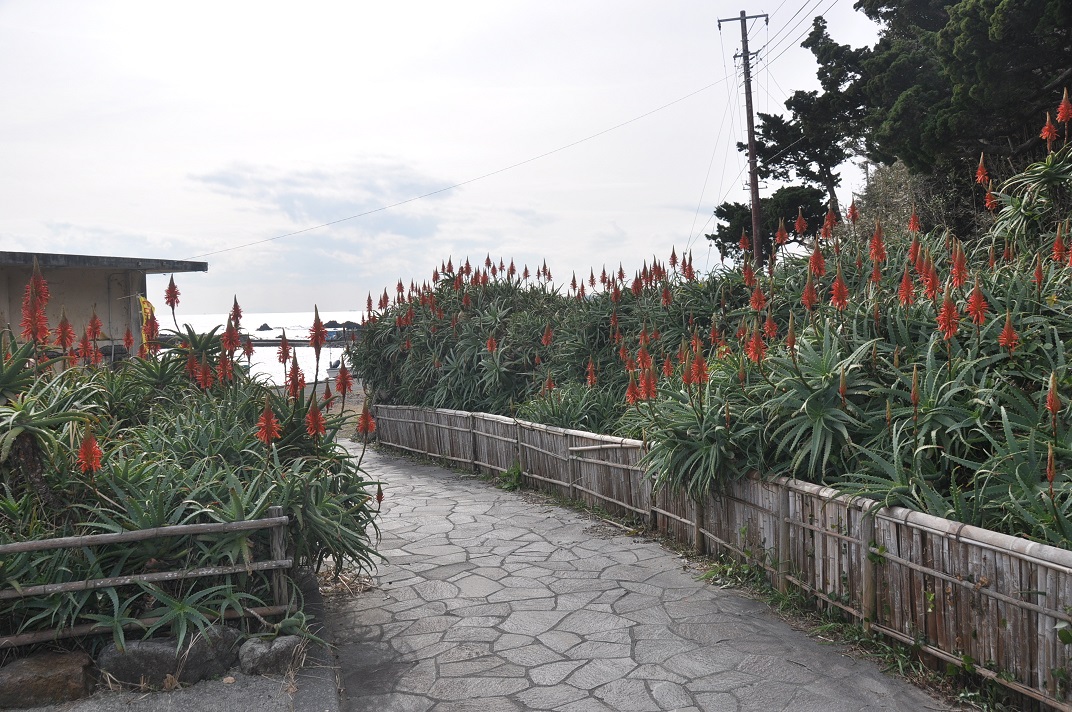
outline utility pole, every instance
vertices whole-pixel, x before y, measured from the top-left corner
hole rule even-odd
[[[747,19],[764,18],[765,22],[769,22],[767,14],[749,15],[742,9],[739,18],[718,19],[718,27],[721,32],[721,22],[740,21],[742,38],[742,56],[746,104],[751,211],[752,221],[752,243],[757,267],[764,264],[764,242],[761,232],[761,217],[755,135],[751,86],[750,53],[748,47]]]

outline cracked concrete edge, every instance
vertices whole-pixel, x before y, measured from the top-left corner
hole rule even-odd
[[[296,673],[296,689],[292,698],[292,709],[296,712],[340,712],[341,678],[336,662],[334,639],[326,615],[325,603],[315,576],[311,570],[303,570],[296,575],[295,579],[303,596],[305,613],[314,617],[310,628],[312,633],[325,642],[310,641],[304,666]]]

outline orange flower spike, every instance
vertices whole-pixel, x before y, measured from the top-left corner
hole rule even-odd
[[[292,355],[291,364],[288,372],[285,385],[289,397],[294,400],[302,399],[305,386],[305,378],[299,366],[295,355]]]
[[[1011,356],[1019,344],[1019,336],[1015,330],[1011,318],[1011,312],[1007,309],[1005,324],[998,338],[998,344],[1003,348],[1007,349]]]
[[[97,315],[95,309],[93,311],[87,327],[87,334],[90,340],[95,341],[99,340],[101,338],[103,325],[100,319]]]
[[[547,324],[543,333],[541,340],[542,346],[549,347],[553,342],[553,331],[550,325],[551,324]]]
[[[228,318],[227,325],[221,339],[221,344],[224,350],[229,354],[233,355],[241,345],[241,340],[238,332],[230,318]]]
[[[849,292],[843,278],[840,263],[837,264],[836,277],[831,288],[831,304],[840,311],[844,311],[847,305],[847,301]]]
[[[764,335],[769,339],[773,339],[777,337],[778,331],[778,326],[777,324],[768,310],[765,322],[763,327]]]
[[[746,287],[754,287],[757,282],[752,268],[750,262],[745,261],[742,270],[742,281]]]
[[[819,244],[818,237],[815,237],[813,251],[809,259],[809,272],[817,277],[822,277],[826,274],[825,260],[822,254]]]
[[[357,427],[357,432],[363,436],[367,436],[375,432],[376,428],[376,424],[369,410],[367,400],[363,405],[362,411],[359,417]]]
[[[86,431],[80,445],[77,461],[78,466],[81,472],[86,473],[95,473],[101,469],[101,462],[102,452],[91,428],[87,427]]]
[[[318,362],[320,358],[321,350],[326,343],[327,339],[327,332],[320,318],[317,306],[314,304],[314,318],[312,326],[309,333],[309,344],[314,350],[315,357]]]
[[[745,349],[747,357],[755,363],[759,363],[766,357],[767,346],[758,325],[752,331]]]
[[[763,311],[767,305],[767,299],[759,284],[757,283],[750,298],[750,306],[753,311]]]
[[[341,363],[335,380],[337,393],[344,398],[353,390],[354,380],[345,363]]]
[[[869,257],[873,262],[878,263],[884,262],[887,258],[887,252],[885,247],[883,230],[880,222],[876,220],[876,228],[869,244]]]
[[[988,305],[982,292],[977,278],[967,304],[967,311],[971,317],[971,321],[977,326],[981,326],[985,324]]]
[[[784,218],[780,218],[778,229],[775,236],[775,244],[780,246],[788,243],[788,233],[785,224]]]
[[[254,352],[254,347],[251,339],[248,335],[244,335],[242,342],[242,352],[243,356],[247,358],[247,361],[250,360]]]
[[[915,234],[921,232],[921,224],[914,206],[909,220],[908,227],[909,232]]]
[[[987,185],[990,179],[985,164],[985,155],[981,152],[976,174],[976,184]]]
[[[951,272],[951,280],[954,288],[958,289],[966,283],[968,275],[967,260],[966,255],[960,242],[956,240],[953,250],[953,260]]]
[[[1040,137],[1047,142],[1047,150],[1052,152],[1052,144],[1058,137],[1058,133],[1056,127],[1053,123],[1049,112],[1047,112],[1046,119],[1046,123],[1043,127],[1040,133]]]
[[[1072,101],[1070,101],[1067,86],[1064,90],[1063,97],[1057,109],[1057,122],[1064,124],[1068,124],[1072,119]]]
[[[257,439],[268,445],[281,436],[281,426],[272,409],[268,398],[266,398],[263,411],[257,422],[257,431],[256,435]]]
[[[133,348],[135,341],[133,334],[129,326],[128,326],[125,331],[123,339],[123,344],[126,351],[129,355],[133,352]]]
[[[1058,392],[1056,373],[1051,371],[1046,399],[1046,408],[1050,413],[1052,418],[1056,418],[1061,409],[1062,405],[1061,399]]]
[[[236,329],[241,329],[240,325],[243,312],[237,301],[237,296],[235,295],[233,299],[233,304],[229,315]]]
[[[74,343],[76,338],[74,330],[68,319],[64,309],[61,309],[61,316],[56,329],[56,344],[65,351],[69,350]]]
[[[333,404],[333,395],[328,381],[325,381],[323,394],[321,399],[324,404],[326,412],[330,412]]]
[[[326,423],[315,398],[312,398],[311,402],[305,418],[307,432],[311,438],[316,439],[322,436],[326,433]]]
[[[941,308],[937,317],[938,330],[942,332],[943,338],[947,341],[951,340],[957,333],[959,329],[959,314],[956,305],[951,296],[950,288],[948,286],[945,291]]]
[[[1063,236],[1063,223],[1059,223],[1057,227],[1056,233],[1052,250],[1052,259],[1058,263],[1064,263],[1066,259],[1066,248]]]
[[[498,347],[497,341],[494,336],[489,336],[486,343],[486,347],[489,353],[495,353]]]
[[[1045,277],[1042,261],[1041,254],[1037,254],[1035,259],[1033,281],[1037,286],[1039,290],[1041,290]]]
[[[798,207],[798,215],[794,224],[794,230],[798,236],[802,236],[807,232],[808,225],[802,213],[802,207]]]
[[[586,369],[586,383],[589,388],[594,388],[597,384],[597,375],[593,359],[590,356]]]
[[[996,210],[998,206],[998,202],[997,198],[992,191],[989,183],[985,197],[984,204],[987,210],[992,212]]]
[[[809,271],[801,299],[802,303],[807,311],[811,312],[814,308],[818,301],[818,295],[812,278],[812,274]]]
[[[859,212],[855,202],[855,198],[853,198],[850,204],[847,214],[848,218],[854,227],[859,219]]]
[[[739,247],[742,252],[748,252],[751,248],[751,244],[748,236],[743,227],[741,237],[739,243]]]
[[[285,365],[291,360],[291,348],[284,329],[281,336],[280,344],[278,348],[278,362]]]
[[[175,283],[173,274],[169,279],[169,283],[165,291],[165,303],[173,311],[178,306],[180,293]]]

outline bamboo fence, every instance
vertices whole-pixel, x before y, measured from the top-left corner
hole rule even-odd
[[[1072,712],[1070,646],[1059,641],[1058,626],[1072,623],[1072,552],[900,508],[879,507],[874,501],[837,494],[835,490],[784,478],[765,480],[754,473],[731,484],[726,492],[697,503],[682,494],[664,489],[654,492],[640,464],[643,442],[563,429],[486,414],[379,405],[375,407],[380,444],[498,474],[518,465],[526,486],[577,499],[620,516],[636,517],[664,534],[703,551],[735,555],[763,567],[780,591],[795,587],[815,598],[820,607],[839,609],[869,629],[914,646],[937,659],[974,672],[1052,708]]]
[[[253,608],[246,611],[260,616],[279,615],[289,610],[289,594],[284,571],[292,567],[292,560],[286,557],[285,536],[289,518],[283,515],[281,507],[273,506],[268,509],[268,517],[246,521],[176,525],[124,532],[23,541],[0,545],[0,557],[22,553],[60,549],[71,549],[181,536],[197,536],[216,533],[240,533],[269,529],[270,560],[226,566],[211,566],[180,570],[163,571],[0,589],[0,601],[21,598],[47,596],[63,593],[110,588],[141,583],[182,580],[210,576],[270,571],[274,605]],[[95,623],[55,629],[36,631],[0,637],[0,649],[111,631],[107,625]],[[123,627],[150,626],[160,618],[141,618]]]

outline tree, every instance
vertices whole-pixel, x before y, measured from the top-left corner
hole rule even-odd
[[[824,191],[808,186],[791,185],[779,188],[769,198],[761,199],[762,217],[761,226],[765,240],[763,254],[770,254],[770,237],[777,232],[780,220],[784,220],[792,242],[799,242],[793,231],[793,225],[800,209],[810,227],[809,234],[816,232],[821,225],[825,214]],[[740,245],[741,235],[751,230],[751,211],[749,206],[741,203],[727,202],[716,207],[714,213],[719,222],[714,233],[705,235],[707,239],[713,242],[723,260],[727,258],[736,261],[741,255]]]

